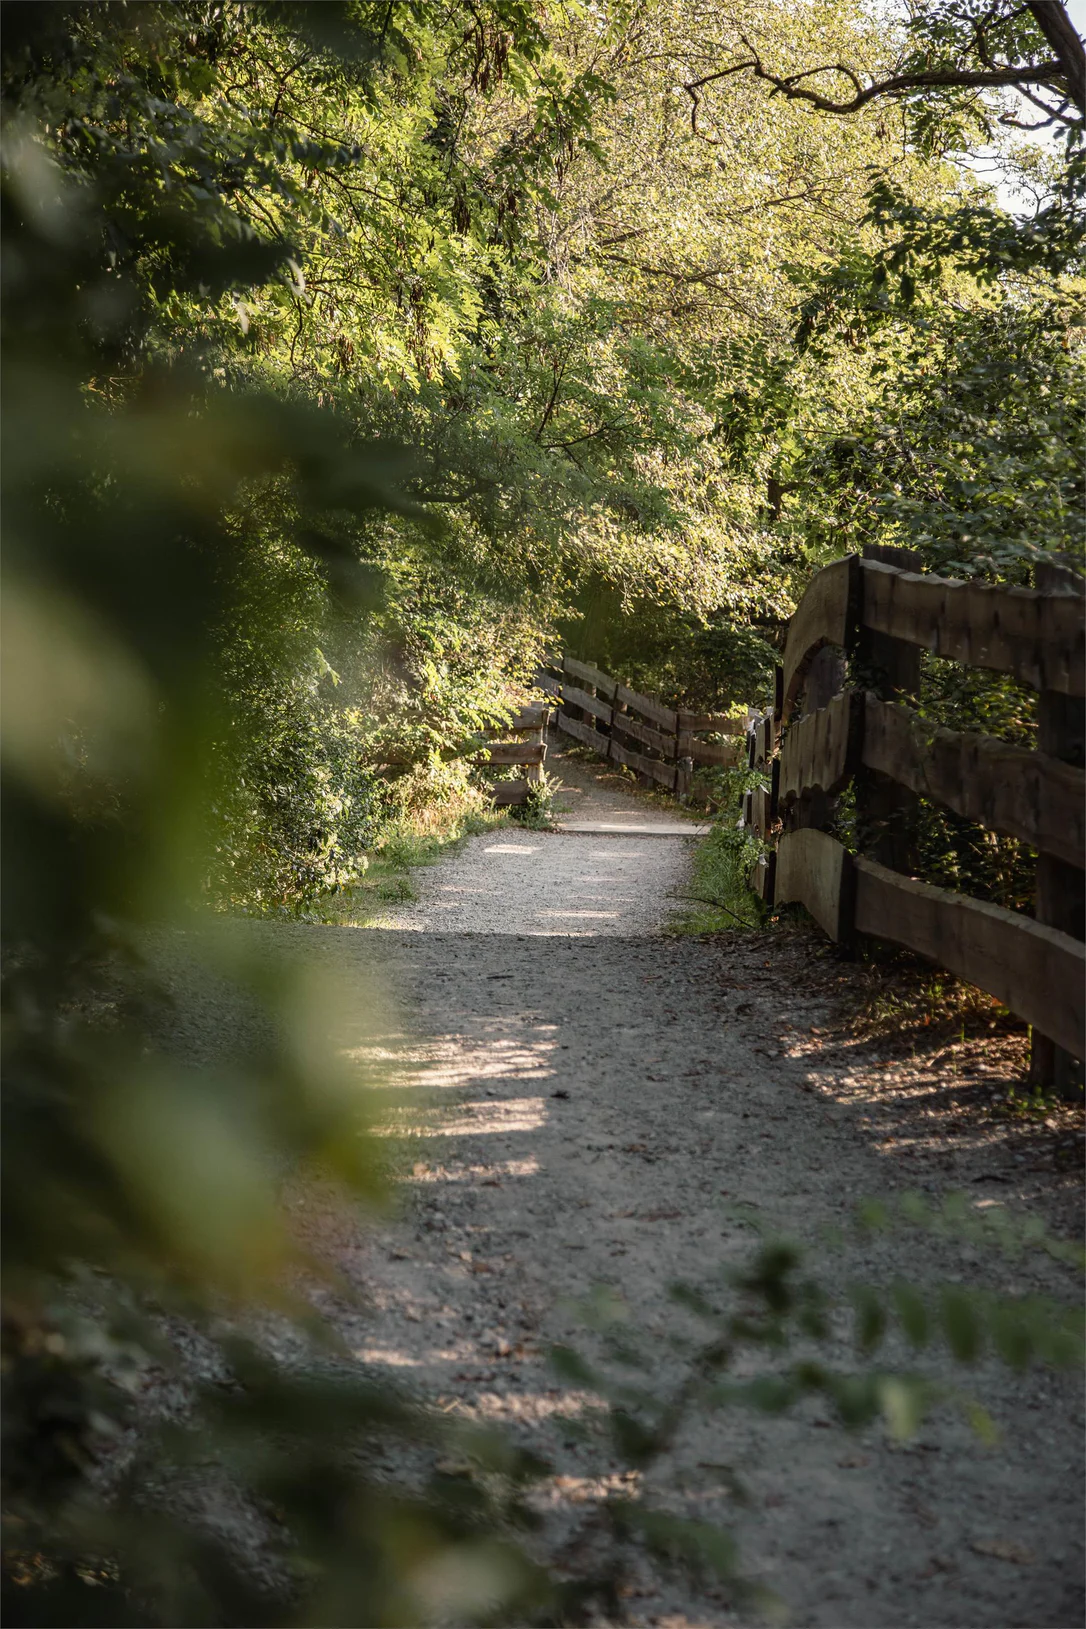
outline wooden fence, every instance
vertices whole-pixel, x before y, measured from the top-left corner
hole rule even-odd
[[[523,766],[523,776],[494,782],[489,787],[493,801],[499,805],[517,805],[526,802],[531,784],[541,781],[546,754],[545,732],[549,710],[541,705],[522,708],[503,732],[503,736],[516,736],[516,740],[491,741],[474,754],[472,761],[490,767],[517,765]]]
[[[566,657],[554,659],[537,678],[538,686],[557,698],[556,727],[611,761],[624,765],[678,796],[690,791],[696,765],[734,765],[740,760],[748,719],[671,709],[652,697],[639,693],[587,663]],[[707,735],[724,735],[732,738],[723,742],[704,740]]]
[[[748,731],[748,764],[762,772],[761,786],[745,798],[743,818],[771,847],[752,881],[769,905],[800,901],[834,941],[864,934],[901,944],[996,997],[1034,1028],[1033,1079],[1067,1089],[1076,1076],[1086,1025],[1086,778],[1083,767],[1086,630],[1082,578],[1050,566],[1031,590],[949,580],[912,571],[904,551],[874,550],[830,564],[813,578],[790,624],[773,706]],[[916,797],[929,799],[994,832],[1022,839],[1039,853],[1034,918],[937,887],[909,874],[909,824]],[[1027,750],[981,734],[936,727],[906,703],[918,694],[922,649],[958,663],[1002,673],[1040,692],[1037,750]],[[835,797],[852,785],[859,853],[851,854],[825,828],[833,823]],[[846,654],[863,688],[845,688]]]

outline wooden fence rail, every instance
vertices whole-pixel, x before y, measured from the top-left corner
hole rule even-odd
[[[769,904],[802,903],[835,941],[866,934],[903,945],[995,996],[1034,1027],[1034,1081],[1068,1088],[1086,1051],[1086,778],[1083,763],[1086,627],[1082,578],[1048,568],[1038,589],[1001,588],[922,575],[899,551],[873,551],[833,563],[814,576],[790,624],[772,707],[748,731],[748,765],[761,773],[762,786],[744,799],[743,819],[769,846],[751,881]],[[1039,854],[1036,918],[938,888],[909,873],[909,818],[917,796],[936,802],[994,832],[1023,840]],[[917,647],[960,663],[1006,674],[1041,693],[1039,750],[1028,750],[981,734],[938,727],[908,705],[920,683]],[[851,784],[861,854],[851,854],[831,833],[836,797]],[[867,689],[843,688],[844,656],[823,662],[833,648],[858,660]],[[824,677],[832,669],[838,694],[826,697]],[[1042,886],[1056,866],[1060,887]]]
[[[748,720],[727,715],[677,710],[630,688],[594,666],[569,657],[555,657],[537,680],[538,686],[554,696],[560,705],[555,720],[557,728],[606,758],[630,768],[678,796],[689,791],[696,765],[718,766],[738,763]],[[705,735],[728,737],[725,741],[703,740]]]
[[[496,741],[486,743],[473,757],[472,761],[490,767],[525,765],[525,773],[520,777],[491,783],[490,792],[494,802],[502,806],[523,804],[528,798],[530,786],[541,781],[546,754],[545,731],[548,711],[544,706],[523,707],[505,729],[504,734],[524,738],[512,742]]]

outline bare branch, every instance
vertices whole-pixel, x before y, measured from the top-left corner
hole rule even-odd
[[[990,53],[987,30],[996,9],[976,21],[975,46],[983,67],[932,68],[894,74],[864,85],[851,67],[839,62],[827,63],[789,75],[778,74],[767,68],[750,40],[740,32],[740,38],[750,56],[685,82],[683,88],[691,101],[691,126],[693,133],[713,142],[699,127],[701,94],[708,86],[745,71],[771,86],[771,93],[806,102],[822,111],[840,115],[854,114],[879,97],[899,98],[924,90],[1017,88],[1054,121],[1065,118],[1066,96],[1058,110],[1036,100],[1028,86],[1051,87],[1059,94],[1062,83],[1068,84],[1071,98],[1082,109],[1086,56],[1059,0],[1036,0],[999,22],[1013,21],[1026,10],[1033,14],[1057,56],[1040,62],[996,64]],[[835,73],[850,81],[854,93],[850,99],[838,99],[810,87],[806,82],[816,76]]]

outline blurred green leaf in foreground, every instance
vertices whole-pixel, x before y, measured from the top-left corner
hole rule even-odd
[[[495,1504],[511,1501],[530,1466],[503,1448],[496,1493],[468,1506],[415,1476],[411,1488],[376,1479],[369,1463],[382,1446],[426,1445],[438,1429],[421,1409],[350,1374],[293,1284],[318,1270],[293,1235],[278,1195],[284,1176],[309,1174],[375,1204],[383,1183],[364,1113],[365,1070],[344,1076],[291,971],[257,956],[251,937],[197,930],[193,916],[213,865],[214,744],[224,739],[221,638],[237,589],[239,504],[255,492],[276,493],[293,526],[284,544],[350,593],[366,589],[350,539],[369,516],[403,511],[404,453],[359,437],[329,411],[284,394],[227,385],[197,354],[170,354],[160,343],[164,309],[193,295],[211,303],[297,276],[289,240],[256,231],[234,202],[271,160],[226,123],[201,125],[170,89],[207,66],[206,42],[188,40],[202,8],[11,8],[5,45],[4,294],[4,1305],[6,1609],[8,1623],[416,1623],[450,1608],[474,1618],[535,1603],[540,1574],[493,1534]],[[182,933],[192,962],[242,992],[256,1014],[253,1044],[225,1062],[186,1053],[184,1024],[145,959],[148,931]],[[133,1404],[182,1331],[191,1344],[213,1325],[234,1333],[184,1381],[185,1404],[160,1442],[125,1437]],[[249,1330],[256,1309],[287,1311],[306,1327],[311,1360],[296,1374],[273,1362]],[[354,991],[356,1029],[375,1021],[373,991]],[[270,573],[268,628],[290,615]],[[124,138],[144,121],[158,141]]]

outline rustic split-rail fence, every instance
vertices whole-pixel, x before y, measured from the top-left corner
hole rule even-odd
[[[486,767],[522,766],[524,772],[521,776],[491,783],[489,789],[492,800],[502,806],[524,804],[528,799],[530,787],[542,780],[547,748],[545,738],[549,710],[543,705],[523,707],[509,724],[503,727],[502,735],[518,737],[514,741],[496,740],[484,744],[473,756],[473,761]]]
[[[680,797],[690,792],[698,766],[734,766],[746,734],[748,766],[761,780],[745,797],[740,821],[764,844],[751,884],[770,907],[801,903],[832,940],[846,946],[862,935],[902,945],[994,997],[1033,1027],[1033,1083],[1070,1091],[1081,1078],[1086,1016],[1086,603],[1083,578],[1058,566],[1039,567],[1035,589],[1008,588],[925,575],[907,550],[875,548],[830,564],[814,576],[790,622],[771,707],[743,718],[673,709],[583,661],[556,656],[536,682],[555,699],[556,729]],[[1038,853],[1033,916],[933,885],[912,874],[911,823],[920,797],[996,833],[1020,839]],[[1039,693],[1037,743],[1033,751],[980,733],[944,728],[917,712],[923,650],[947,661],[1004,674]],[[543,773],[547,708],[526,708],[507,731],[529,739],[487,748],[482,762],[525,765],[525,777],[495,784],[496,802],[520,802]],[[851,789],[851,851],[833,833],[845,789]]]
[[[631,688],[593,666],[570,657],[555,657],[537,674],[536,687],[554,697],[554,706],[525,706],[501,732],[502,738],[483,744],[473,755],[473,761],[485,767],[523,766],[523,776],[490,783],[490,794],[497,805],[520,805],[527,800],[531,786],[541,781],[546,757],[545,731],[550,724],[613,762],[620,763],[677,796],[690,792],[697,766],[733,766],[742,761],[745,735],[755,711],[748,708],[743,716],[675,710]]]
[[[1083,770],[1086,679],[1086,621],[1082,578],[1059,567],[1041,568],[1036,589],[1006,588],[922,574],[903,551],[884,549],[836,561],[814,576],[790,624],[773,705],[748,732],[748,764],[763,775],[759,788],[745,797],[744,820],[769,847],[752,883],[770,906],[799,901],[835,942],[865,934],[902,945],[991,994],[1034,1028],[1032,1076],[1037,1084],[1069,1088],[1086,1049],[1086,777]],[[1021,839],[1038,852],[1034,917],[928,884],[910,873],[910,810],[920,796],[992,831]],[[952,662],[1002,673],[1039,693],[1037,747],[1031,751],[982,734],[940,728],[915,710],[922,650]],[[836,800],[850,785],[854,795],[853,829],[861,852],[852,854],[832,833]]]
[[[634,690],[594,666],[569,657],[555,657],[537,677],[536,685],[556,698],[555,727],[613,762],[623,765],[679,797],[690,791],[697,766],[732,766],[739,762],[751,712],[740,718],[718,713],[701,713],[672,709],[654,698]],[[705,739],[714,735],[730,738],[720,741]]]

